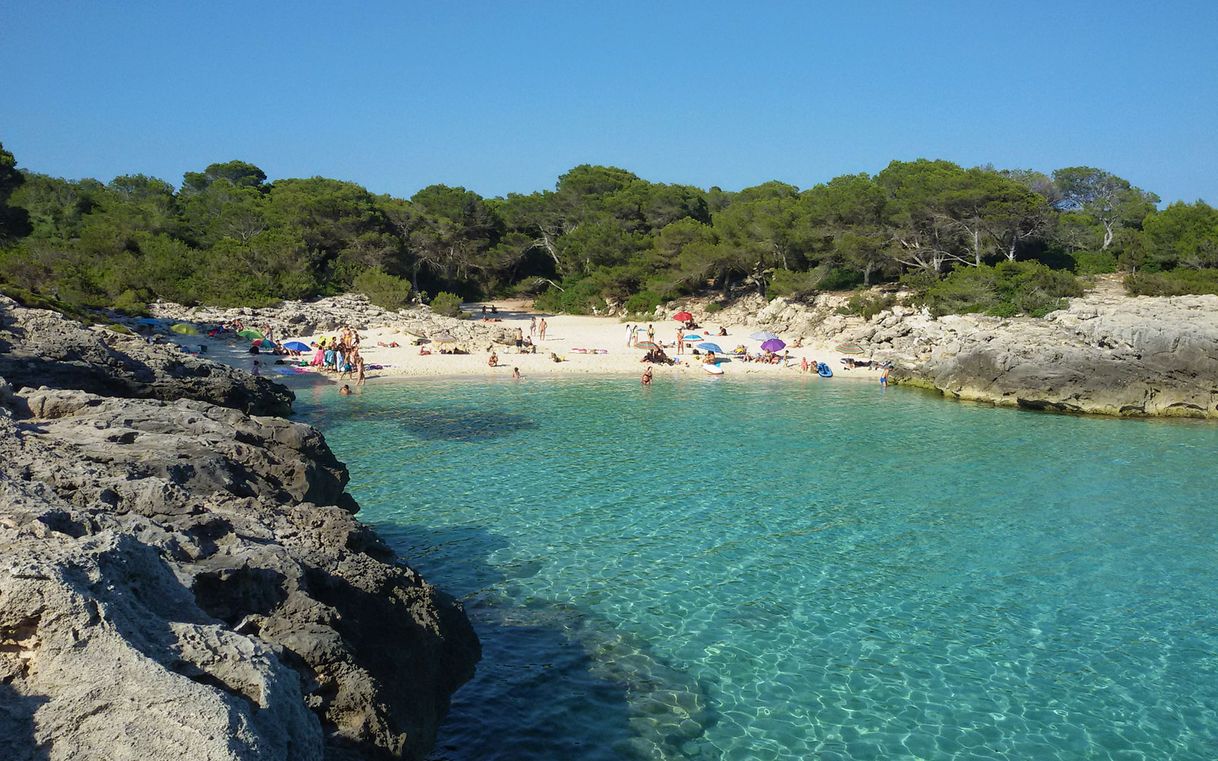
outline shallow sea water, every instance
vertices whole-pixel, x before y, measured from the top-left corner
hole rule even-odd
[[[331,387],[298,390],[299,417],[322,428],[337,455],[349,464],[362,516],[431,581],[461,599],[484,644],[476,678],[457,693],[437,746],[437,759],[1218,759],[1218,500],[1214,496],[1218,425],[1081,418],[959,404],[915,391],[836,381],[778,382],[685,378],[643,389],[629,379],[385,383],[344,399]]]

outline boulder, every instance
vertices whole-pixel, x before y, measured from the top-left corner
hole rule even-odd
[[[421,759],[429,752],[453,691],[471,676],[480,646],[459,605],[426,582],[353,516],[358,507],[345,490],[348,474],[317,431],[305,425],[191,400],[120,399],[61,389],[23,389],[14,394],[0,384],[0,758],[82,758],[84,748],[100,758],[302,759]]]

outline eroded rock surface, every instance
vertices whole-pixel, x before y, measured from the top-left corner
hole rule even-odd
[[[186,397],[262,415],[288,415],[294,396],[291,391],[267,379],[218,363],[194,357],[169,342],[151,342],[139,336],[119,334],[103,326],[86,327],[53,311],[23,307],[0,294],[0,375],[16,387],[77,389],[115,397],[173,400]]]
[[[426,755],[453,691],[472,675],[479,645],[459,606],[395,559],[391,551],[352,515],[356,506],[344,490],[348,474],[313,428],[276,418],[256,417],[202,402],[114,399],[80,391],[24,388],[16,393],[0,380],[0,759],[170,758],[217,759],[417,759]]]
[[[907,306],[896,306],[869,320],[837,313],[845,297],[823,293],[811,304],[748,297],[713,316],[694,310],[703,324],[759,324],[785,336],[803,336],[832,345],[856,344],[866,357],[895,361],[894,380],[934,388],[949,396],[1027,408],[1127,416],[1176,416],[1218,418],[1218,296],[1130,297],[1122,293],[1118,280],[1102,280],[1084,296],[1070,300],[1065,308],[1041,318],[999,318],[980,315],[950,315],[935,319],[924,311]]]

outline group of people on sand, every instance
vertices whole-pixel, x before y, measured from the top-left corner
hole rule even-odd
[[[315,349],[310,365],[320,370],[335,372],[339,374],[339,380],[354,377],[357,386],[365,384],[366,378],[366,365],[360,351],[360,337],[358,332],[349,326],[344,326],[338,335],[328,337],[322,336],[310,345]]]

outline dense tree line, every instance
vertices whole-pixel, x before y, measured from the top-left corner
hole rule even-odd
[[[405,199],[373,194],[357,184],[318,177],[272,181],[256,165],[234,160],[186,173],[179,186],[141,174],[74,182],[20,169],[0,146],[0,280],[10,289],[46,294],[71,303],[137,310],[153,298],[224,305],[253,305],[360,289],[385,303],[404,303],[408,296],[450,291],[468,298],[534,295],[545,308],[579,312],[618,302],[640,311],[679,295],[704,292],[801,295],[904,279],[928,289],[944,279],[995,294],[1008,282],[1053,282],[1034,267],[1084,274],[1125,270],[1135,292],[1218,291],[1218,211],[1202,202],[1157,208],[1157,197],[1102,169],[1070,166],[1050,173],[963,166],[940,160],[894,161],[876,175],[846,175],[804,190],[776,181],[734,192],[650,182],[620,168],[581,165],[560,176],[553,190],[488,199],[463,188],[434,184]]]

